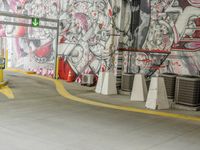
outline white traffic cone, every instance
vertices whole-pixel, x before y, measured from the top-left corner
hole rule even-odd
[[[133,82],[133,86],[131,96],[131,101],[145,101],[147,97],[147,87],[144,75],[142,74],[135,74],[134,80]]]
[[[101,94],[106,95],[110,95],[117,94],[116,83],[116,77],[114,75],[113,71],[106,71],[104,77],[103,84],[101,92]]]
[[[106,73],[101,71],[100,70],[99,75],[96,87],[95,92],[100,94],[102,90],[103,83],[105,74]]]
[[[147,108],[156,110],[154,109],[168,109],[170,108],[169,101],[168,101],[166,89],[164,79],[163,77],[152,77],[149,90],[145,107]]]

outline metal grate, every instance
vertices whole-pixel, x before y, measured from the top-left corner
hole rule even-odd
[[[182,104],[190,106],[200,106],[200,77],[198,76],[180,76],[178,77],[177,77],[176,81],[175,98],[175,102],[179,104]]]
[[[134,74],[129,73],[125,73],[122,75],[122,79],[121,88],[124,92],[125,91],[131,92],[132,90],[133,83],[134,79]]]
[[[160,75],[160,76],[164,78],[166,88],[167,92],[167,95],[169,99],[174,99],[175,91],[175,87],[177,74],[171,73],[164,73]]]

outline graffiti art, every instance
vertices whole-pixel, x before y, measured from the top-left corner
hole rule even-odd
[[[199,21],[200,13],[199,2],[195,0],[164,0],[166,1],[153,0],[151,3],[151,23],[147,37],[145,43],[142,47],[149,49],[149,50],[156,49],[171,51],[173,57],[169,56],[168,60],[169,66],[167,70],[171,72],[182,74],[198,74],[200,68],[198,59],[199,55],[199,45],[198,41],[199,39]],[[176,58],[174,57],[176,54]]]
[[[0,37],[7,37],[7,47],[9,50],[9,54],[12,55],[11,60],[11,67],[15,67],[28,70],[35,71],[40,74],[50,76],[54,76],[55,60],[56,32],[50,29],[36,28],[21,26],[7,25],[5,24],[0,26]],[[0,4],[0,11],[31,16],[49,18],[56,19],[58,18],[59,2],[58,0],[28,0],[30,1],[24,0],[3,0]],[[11,17],[1,16],[1,21],[10,21],[20,23],[31,23],[26,19],[22,19]],[[51,25],[51,22],[43,22],[42,25],[47,25],[45,24]]]
[[[74,72],[79,76],[83,73],[88,73],[93,72],[91,73],[97,74],[101,68],[102,65],[109,66],[109,60],[110,54],[108,49],[109,49],[108,45],[110,37],[109,35],[111,26],[112,10],[110,3],[106,0],[90,0],[86,1],[78,0],[74,1],[68,0],[61,1],[62,5],[60,20],[61,33],[60,36],[60,45],[59,54],[63,57],[65,57],[66,63],[69,63]]]

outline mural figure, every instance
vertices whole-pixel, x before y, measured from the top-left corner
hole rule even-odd
[[[172,55],[167,59],[170,60],[165,62],[169,64],[168,69],[160,69],[166,71],[182,74],[199,74],[199,63],[198,59],[199,55],[198,49],[200,49],[198,39],[199,41],[199,28],[198,30],[199,25],[200,13],[199,1],[187,0],[164,0],[166,1],[153,0],[151,3],[151,24],[149,30],[145,43],[143,46],[144,49],[153,50],[157,49],[162,50],[171,51]]]
[[[150,51],[154,50],[172,52],[162,66],[156,66],[160,72],[172,72],[182,74],[199,74],[200,66],[199,56],[200,42],[200,4],[199,0],[124,0],[120,1],[114,0],[90,0],[86,1],[80,0],[0,0],[0,11],[15,13],[47,18],[60,19],[59,55],[62,56],[64,62],[77,76],[80,83],[81,74],[86,73],[98,74],[102,67],[107,69],[112,68],[114,52],[118,47],[129,48],[142,49]],[[0,25],[0,37],[8,37],[9,49],[12,49],[13,58],[12,63],[13,67],[18,67],[35,71],[42,75],[53,76],[55,69],[56,32],[48,29],[30,28],[20,26],[16,27],[9,25]],[[164,57],[162,54],[154,54],[134,53],[124,52],[123,54],[119,53],[115,53],[115,68],[118,68],[122,58],[124,59],[123,68],[129,68],[122,71],[148,73],[150,68],[160,63],[160,59]],[[21,23],[27,23],[24,19],[9,20]],[[8,20],[11,18],[2,17],[1,15],[0,20]],[[53,25],[48,22],[42,22],[44,24]]]
[[[108,50],[109,41],[110,27],[112,12],[111,6],[107,0],[93,0],[83,1],[79,0],[75,1],[66,1],[60,2],[63,4],[60,18],[61,22],[60,24],[61,28],[60,41],[61,48],[58,53],[63,56],[68,64],[69,64],[75,73],[79,76],[83,73],[92,73],[97,74],[101,68],[102,65],[109,66],[109,60],[110,54]],[[77,79],[80,80],[80,77]]]
[[[16,67],[28,70],[35,71],[39,74],[53,77],[54,75],[55,61],[55,57],[56,31],[50,30],[51,29],[32,28],[21,26],[2,25],[0,28],[0,36],[7,37],[7,41],[9,50],[12,50],[12,67]],[[36,0],[38,1],[32,0],[3,0],[0,4],[0,10],[12,13],[22,14],[39,17],[51,18],[55,19],[58,18],[58,13],[59,0]],[[13,18],[15,19],[10,21],[14,22],[23,23],[28,23],[26,19],[17,19]],[[2,17],[3,20],[9,21],[9,17]],[[43,25],[52,25],[48,22],[43,22]]]

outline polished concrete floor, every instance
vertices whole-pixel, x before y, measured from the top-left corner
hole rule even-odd
[[[200,150],[200,123],[196,122],[173,119],[130,112],[121,111],[92,106],[68,100],[60,96],[57,92],[53,83],[49,81],[16,73],[8,73],[6,77],[9,79],[9,87],[13,90],[15,97],[13,101],[0,94],[0,149],[5,150]]]

